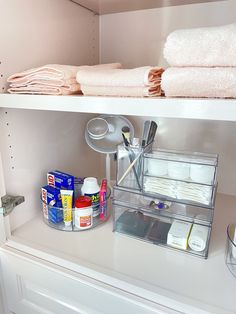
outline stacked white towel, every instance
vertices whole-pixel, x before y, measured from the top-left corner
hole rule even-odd
[[[166,70],[162,77],[162,82],[161,86],[164,91],[166,96],[171,97],[204,97],[227,98],[236,98],[236,24],[231,24],[225,26],[179,30],[172,32],[167,38],[164,49],[164,57],[172,67]]]
[[[117,69],[122,67],[120,63],[113,63],[109,64],[105,64],[90,66],[77,66],[54,64],[50,64],[35,68],[22,72],[11,75],[7,80],[10,84],[8,91],[9,93],[18,94],[36,94],[59,95],[64,95],[77,94],[81,93],[81,89],[80,85],[76,80],[76,75],[79,70],[84,69],[96,68],[97,69]]]
[[[98,69],[92,68],[80,69],[77,74],[76,78],[78,83],[81,85],[81,89],[84,95],[109,96],[131,96],[144,97],[161,96],[161,76],[164,70],[159,67],[155,67],[147,66],[131,69]]]

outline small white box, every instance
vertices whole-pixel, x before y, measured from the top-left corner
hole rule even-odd
[[[175,220],[172,224],[168,234],[167,240],[167,244],[173,247],[185,250],[187,250],[188,244],[188,240],[190,232],[192,227],[192,223],[181,221],[179,221]]]

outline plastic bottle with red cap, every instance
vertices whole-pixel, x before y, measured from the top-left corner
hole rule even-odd
[[[91,228],[93,224],[93,213],[92,200],[90,197],[86,196],[79,196],[75,201],[74,221],[74,226],[79,229],[82,230]]]

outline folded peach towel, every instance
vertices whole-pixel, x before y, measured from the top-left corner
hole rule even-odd
[[[77,81],[81,86],[81,89],[84,95],[124,96],[160,96],[161,94],[161,76],[164,70],[163,68],[147,66],[143,67],[131,69],[91,69],[83,69],[79,70],[76,77]]]
[[[79,69],[93,68],[102,69],[120,68],[122,67],[120,63],[112,63],[110,64],[104,64],[92,66],[75,66],[67,65],[51,64],[45,65],[41,67],[35,68],[19,73],[10,76],[7,81],[10,83],[10,88],[9,86],[8,92],[13,93],[39,94],[62,95],[66,95],[70,94],[81,93],[80,84],[76,80],[76,75]]]
[[[131,86],[133,87],[129,87],[117,86],[119,87],[111,86],[97,86],[85,85],[81,85],[81,89],[84,95],[91,96],[113,96],[134,97],[151,97],[160,96],[159,86],[158,88],[154,87],[153,88],[149,87],[137,87]]]
[[[166,60],[170,65],[175,67],[180,66],[236,66],[236,23],[228,25],[215,27],[209,27],[189,29],[182,29],[174,31],[168,36],[165,44],[163,53]]]
[[[162,78],[161,86],[164,92],[166,97],[200,97],[223,98],[236,98],[236,67],[182,67],[184,68],[170,67],[163,73]]]
[[[71,84],[67,86],[54,86],[39,84],[30,84],[32,85],[17,87],[10,87],[8,90],[9,93],[16,94],[27,94],[46,95],[62,95],[81,94],[80,86],[78,87],[79,84]]]

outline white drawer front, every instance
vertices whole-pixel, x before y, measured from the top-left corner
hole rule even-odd
[[[112,314],[133,314],[174,313],[171,310],[167,312],[160,307],[160,310],[153,304],[142,299],[91,279],[80,275],[74,277],[44,265],[41,263],[36,263],[24,258],[18,257],[1,252],[0,256],[2,263],[2,267],[4,283],[8,306],[11,313],[22,314],[32,314],[36,313],[45,314],[53,313],[58,314],[71,314],[86,313],[93,314],[97,313]]]

